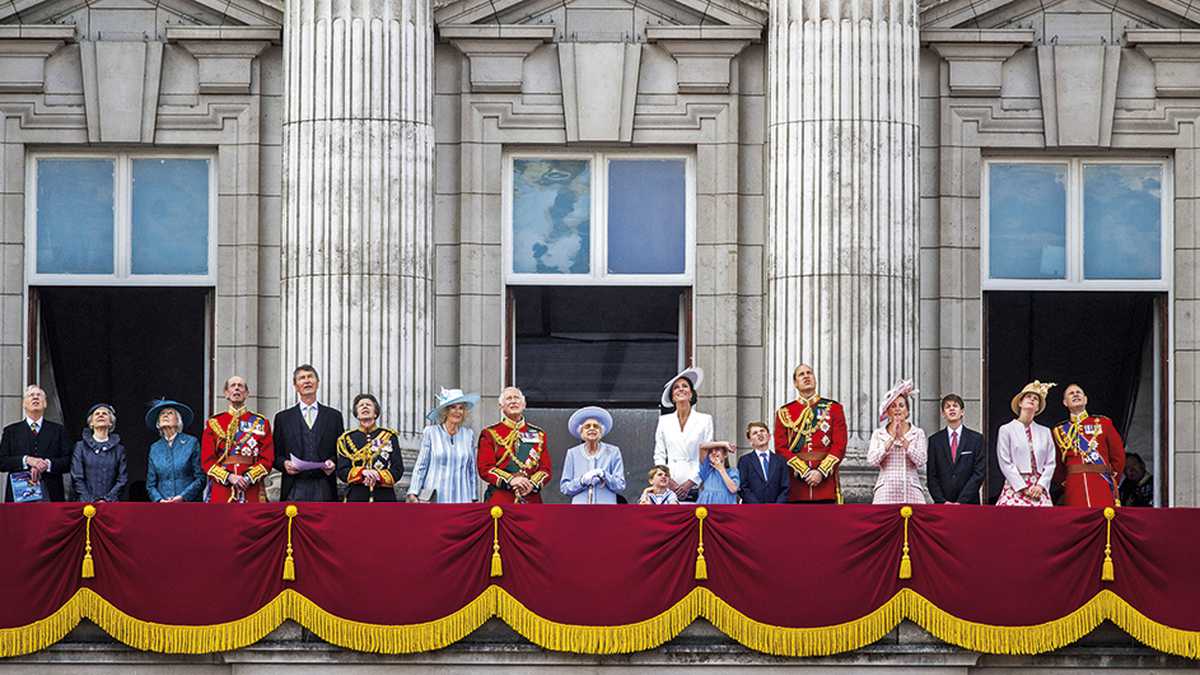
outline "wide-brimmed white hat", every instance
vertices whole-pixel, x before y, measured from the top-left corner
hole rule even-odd
[[[913,394],[919,393],[911,379],[901,379],[886,393],[880,405],[878,421],[882,422],[886,420],[888,416],[887,411],[895,400],[901,397],[907,397]]]
[[[572,436],[577,439],[581,439],[580,428],[584,422],[590,419],[594,419],[598,421],[602,428],[602,435],[607,435],[611,430],[613,426],[613,420],[611,414],[606,410],[597,406],[586,406],[575,411],[568,420],[568,429]]]
[[[427,413],[426,418],[433,423],[439,422],[440,414],[442,410],[452,405],[461,403],[466,405],[468,409],[473,408],[479,401],[481,397],[477,394],[466,394],[460,389],[448,389],[442,388],[439,394],[436,395],[434,408]]]
[[[703,370],[698,367],[690,367],[685,369],[669,380],[664,386],[661,401],[662,407],[667,408],[673,407],[673,403],[671,397],[671,390],[674,384],[679,378],[687,378],[691,384],[694,391],[698,391],[704,375]]]

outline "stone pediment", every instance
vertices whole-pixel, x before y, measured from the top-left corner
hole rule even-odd
[[[1118,3],[1111,3],[1106,0],[1060,0],[1053,2],[1038,0],[946,0],[921,4],[921,25],[923,29],[977,29],[1022,28],[1035,30],[1039,42],[1060,44],[1067,43],[1120,43],[1126,30],[1150,28],[1176,29],[1200,27],[1200,7],[1193,7],[1190,2],[1173,0],[1122,0]]]
[[[284,0],[16,0],[0,5],[0,24],[74,24],[82,38],[89,39],[163,39],[163,35],[153,34],[145,28],[152,25],[157,27],[153,33],[162,33],[167,25],[282,27]],[[110,22],[97,17],[112,18]]]
[[[555,25],[563,37],[587,40],[613,38],[608,33],[625,33],[630,40],[635,36],[643,37],[646,26],[675,25],[699,26],[710,25],[761,27],[767,24],[768,8],[765,0],[444,0],[435,4],[435,21],[438,26],[491,23],[508,25],[527,24]]]

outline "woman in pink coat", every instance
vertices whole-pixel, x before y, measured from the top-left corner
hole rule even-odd
[[[911,408],[910,398],[916,391],[911,380],[901,380],[885,396],[879,410],[879,421],[887,423],[873,432],[868,449],[867,459],[869,463],[881,469],[874,490],[873,504],[900,504],[925,503],[919,472],[919,468],[925,465],[927,454],[927,439],[922,429],[910,423]]]

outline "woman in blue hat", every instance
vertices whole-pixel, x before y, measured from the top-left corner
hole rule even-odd
[[[173,503],[189,501],[200,501],[205,481],[200,462],[200,444],[196,438],[181,431],[192,423],[194,416],[192,409],[185,404],[172,400],[161,399],[154,402],[145,416],[145,422],[148,428],[158,433],[161,437],[151,445],[148,456],[147,491],[151,501],[162,503]]]
[[[442,389],[435,399],[435,406],[425,416],[432,423],[423,430],[421,447],[407,494],[407,502],[467,503],[478,501],[479,480],[476,467],[475,436],[473,429],[464,426],[467,414],[480,400],[479,394],[466,394],[460,389]]]
[[[614,425],[611,415],[606,409],[595,406],[587,406],[574,412],[567,423],[571,435],[583,442],[567,450],[560,486],[561,493],[572,498],[573,504],[617,504],[617,495],[625,489],[626,482],[621,452],[617,446],[601,442],[601,438],[608,434]]]

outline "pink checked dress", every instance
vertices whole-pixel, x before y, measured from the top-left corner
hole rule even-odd
[[[907,442],[907,448],[903,447],[897,439],[893,439],[885,426],[874,431],[869,444],[867,459],[869,463],[879,467],[880,471],[874,490],[873,504],[924,504],[925,500],[919,470],[926,463],[927,451],[927,441],[924,431],[914,425],[902,436]]]

